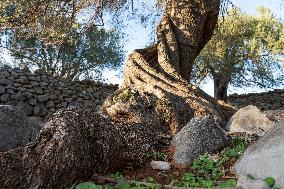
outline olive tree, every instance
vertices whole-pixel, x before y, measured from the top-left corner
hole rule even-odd
[[[29,67],[36,69],[38,68],[55,76],[68,80],[72,80],[80,77],[89,78],[95,77],[100,79],[101,70],[104,68],[115,68],[120,67],[124,58],[124,52],[122,42],[122,36],[115,30],[106,30],[102,28],[95,27],[81,34],[76,33],[76,29],[72,29],[73,33],[69,33],[68,39],[69,39],[60,44],[48,44],[45,40],[40,40],[35,37],[20,37],[16,34],[18,31],[11,30],[7,31],[5,37],[7,38],[3,45],[10,53],[10,54],[14,59],[15,64],[23,63]]]
[[[281,64],[281,59],[283,62],[284,48],[284,31],[283,22],[275,17],[270,10],[264,7],[258,7],[258,15],[254,16],[249,16],[237,9],[230,10],[224,18],[220,18],[218,28],[210,41],[203,50],[197,59],[195,64],[193,80],[199,83],[208,76],[214,80],[214,94],[215,98],[226,101],[228,86],[239,87],[257,86],[263,88],[275,87],[283,84],[284,75],[283,68]]]

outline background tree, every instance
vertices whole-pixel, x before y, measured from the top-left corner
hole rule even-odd
[[[17,30],[15,31],[5,32],[9,34],[5,36],[7,39],[5,44],[11,55],[16,61],[16,63],[24,63],[30,67],[34,67],[39,68],[61,78],[72,80],[81,76],[89,78],[95,77],[99,79],[102,68],[116,68],[121,65],[124,58],[124,53],[121,39],[123,36],[114,30],[106,30],[102,28],[92,27],[93,28],[82,34],[78,34],[74,28],[73,33],[69,32],[69,39],[59,45],[49,44],[34,37],[27,38],[25,37],[20,37],[16,34]]]
[[[227,15],[219,20],[219,26],[211,40],[206,46],[198,57],[194,68],[194,72],[192,80],[198,84],[208,76],[214,80],[214,97],[221,100],[226,100],[227,96],[227,92],[229,84],[235,87],[241,87],[256,86],[264,88],[274,87],[283,84],[283,68],[280,63],[281,59],[284,54],[284,34],[283,21],[276,19],[270,11],[267,8],[259,7],[257,16],[249,16],[236,9],[229,11]]]

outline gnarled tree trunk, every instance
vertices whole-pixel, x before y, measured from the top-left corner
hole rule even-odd
[[[143,160],[145,153],[156,146],[162,134],[174,134],[194,116],[212,116],[221,125],[226,122],[234,110],[220,103],[188,82],[194,60],[201,50],[211,37],[217,21],[220,4],[220,0],[167,0],[165,14],[157,29],[158,43],[151,47],[134,51],[128,58],[124,73],[124,82],[121,88],[113,95],[106,100],[102,113],[74,108],[68,108],[53,115],[37,137],[37,141],[25,147],[6,152],[0,154],[0,188],[58,188],[91,178],[92,174],[96,172],[103,172],[119,168],[130,162],[135,163]]]

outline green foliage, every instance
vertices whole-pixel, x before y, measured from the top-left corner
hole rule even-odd
[[[127,189],[131,188],[130,184],[129,184],[125,182],[122,181],[120,182],[116,185],[116,188],[121,189]]]
[[[124,179],[123,175],[119,172],[116,172],[116,173],[109,175],[112,177],[117,180],[119,180],[119,181]]]
[[[237,184],[236,180],[232,179],[228,179],[230,180],[223,181],[219,184],[218,184],[217,188],[221,188],[236,187],[237,185]]]
[[[65,41],[59,45],[48,44],[34,37],[27,38],[26,36],[22,37],[16,36],[17,30],[10,30],[4,35],[7,39],[5,46],[10,52],[12,57],[15,59],[15,63],[23,63],[31,67],[31,66],[39,68],[56,76],[70,80],[84,76],[84,77],[89,79],[94,78],[99,78],[102,68],[112,68],[114,69],[118,67],[122,64],[124,57],[123,47],[121,44],[121,40],[122,36],[114,30],[110,30],[100,29],[94,26],[93,28],[84,33],[79,35],[75,29],[70,29],[69,37],[70,41]]]
[[[220,18],[219,24],[212,39],[205,47],[197,59],[193,71],[193,76],[192,81],[198,84],[202,82],[208,76],[214,80],[219,87],[223,86],[222,90],[227,90],[228,84],[238,88],[253,86],[268,88],[281,85],[284,79],[283,70],[280,62],[283,62],[284,48],[284,32],[283,21],[279,20],[266,8],[260,6],[257,16],[249,16],[237,9],[232,9],[224,18]]]
[[[198,175],[199,175],[211,178],[211,179],[215,180],[219,178],[224,175],[223,169],[221,164],[218,164],[218,161],[214,160],[211,158],[210,158],[208,154],[204,154],[206,155],[200,155],[198,159],[194,160],[192,165],[192,169],[196,170]]]
[[[102,187],[93,183],[89,182],[84,182],[86,183],[81,183],[76,186],[75,189],[102,189]]]
[[[231,158],[236,158],[243,154],[247,146],[247,143],[244,139],[236,137],[237,138],[233,138],[233,142],[232,146],[225,149],[220,153],[218,161],[218,163],[216,164],[220,165],[222,164]]]
[[[150,153],[146,154],[147,157],[153,160],[158,161],[166,161],[167,159],[167,155],[164,153],[162,153],[158,151],[154,151],[152,152],[148,152]]]
[[[122,180],[115,185],[116,186],[106,185],[99,185],[89,182],[82,183],[76,186],[75,189],[113,189],[111,188],[120,189],[154,189],[158,189],[159,187],[154,183],[143,183],[135,181],[130,184]]]
[[[192,187],[199,187],[210,188],[214,186],[214,182],[209,178],[205,178],[196,176],[191,173],[186,173],[183,178],[182,181],[174,181],[171,183],[175,186],[182,187],[187,187],[185,188]]]
[[[271,187],[275,186],[275,179],[271,177],[268,177],[263,180],[267,183],[267,185]]]
[[[130,100],[130,98],[134,96],[134,92],[131,91],[131,89],[127,89],[125,90],[117,96],[113,97],[113,101],[114,103],[119,102],[128,102],[126,101]]]

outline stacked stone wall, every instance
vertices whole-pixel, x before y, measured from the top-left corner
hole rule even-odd
[[[238,95],[230,95],[228,99],[229,103],[239,108],[242,107],[249,105],[253,105],[258,107],[259,109],[264,110],[283,110],[284,108],[284,89],[275,89],[275,90],[267,92],[259,93],[253,93]]]
[[[48,74],[44,73],[39,70],[32,73],[28,70],[22,70],[19,68],[12,68],[5,66],[0,68],[0,103],[3,104],[14,105],[25,112],[29,116],[44,117],[53,113],[57,110],[63,108],[70,106],[79,106],[94,109],[99,109],[108,95],[118,89],[118,85],[106,84],[101,82],[88,80],[78,81],[66,81]],[[263,110],[280,110],[284,109],[284,89],[275,89],[277,90],[261,93],[253,93],[237,95],[231,95],[228,99],[229,103],[239,108],[249,105],[254,105]]]
[[[86,80],[82,81],[66,81],[42,72],[38,70],[32,73],[28,70],[22,70],[19,68],[11,68],[6,66],[0,68],[0,103],[5,104],[14,105],[21,109],[29,116],[44,117],[52,113],[61,108],[64,108],[68,106],[79,106],[87,108],[98,109],[109,94],[114,92],[118,87],[118,85],[111,85],[95,81]]]

